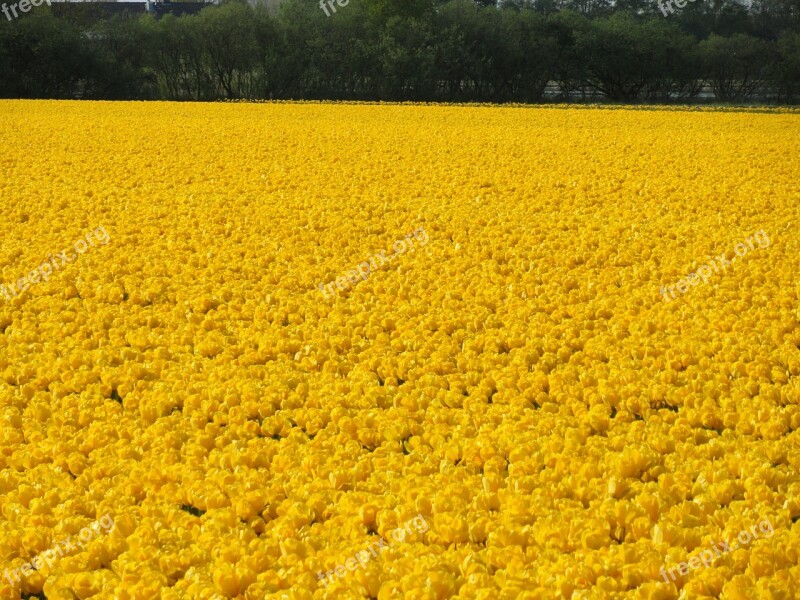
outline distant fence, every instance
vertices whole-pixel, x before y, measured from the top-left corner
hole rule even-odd
[[[549,101],[577,101],[602,102],[607,100],[606,96],[601,92],[589,86],[565,91],[557,82],[552,81],[547,84],[543,93],[543,99]],[[671,93],[668,98],[677,102],[688,101],[695,103],[709,103],[718,101],[712,86],[704,82],[698,81],[695,87],[697,92],[689,94]],[[752,100],[759,102],[773,102],[779,98],[779,91],[773,87],[764,86],[752,95]]]

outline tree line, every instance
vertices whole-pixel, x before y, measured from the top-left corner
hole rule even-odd
[[[749,7],[730,0],[697,0],[665,14],[657,0],[509,0],[500,4],[491,0],[355,0],[326,2],[317,0],[283,0],[276,9],[235,0],[227,0],[191,16],[155,18],[151,16],[101,18],[94,12],[38,8],[14,21],[0,20],[0,98],[158,99],[208,101],[227,99],[308,99],[386,101],[505,102],[588,101],[680,103],[710,101],[730,103],[797,103],[800,98],[800,0],[755,0]]]

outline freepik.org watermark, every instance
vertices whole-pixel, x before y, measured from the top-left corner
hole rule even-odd
[[[13,13],[14,19],[18,17],[17,10],[17,6],[21,12],[28,13],[32,7],[38,7],[45,3],[49,6],[51,6],[51,0],[21,0],[17,3],[11,4],[10,7],[4,2],[0,8],[0,9],[10,22],[12,18],[9,13],[9,9]]]
[[[708,568],[718,558],[722,555],[745,546],[755,539],[759,539],[759,530],[764,537],[769,538],[774,534],[774,529],[769,519],[765,519],[757,525],[752,526],[749,531],[745,530],[741,531],[733,543],[721,542],[703,550],[697,555],[693,556],[688,562],[681,562],[677,565],[667,570],[663,566],[659,572],[666,583],[676,580],[675,570],[682,575],[686,575],[690,569],[697,569],[702,565]],[[670,578],[666,578],[668,573]]]
[[[22,582],[22,578],[32,575],[35,570],[40,571],[46,566],[51,569],[58,558],[64,557],[77,548],[81,548],[95,537],[100,535],[102,529],[103,533],[107,533],[115,526],[111,515],[107,514],[81,530],[78,534],[78,540],[73,541],[71,536],[33,558],[32,561],[14,569],[5,569],[3,575],[12,587]]]
[[[725,269],[730,264],[736,261],[736,257],[743,257],[751,250],[755,249],[755,241],[760,249],[767,248],[771,242],[766,232],[762,229],[754,235],[749,236],[745,242],[737,243],[734,249],[736,256],[728,260],[726,252],[713,259],[709,256],[709,263],[698,268],[697,272],[691,273],[671,286],[661,286],[660,290],[665,302],[670,302],[667,291],[672,299],[676,299],[675,287],[680,294],[686,293],[690,286],[695,286],[699,285],[701,278],[703,283],[707,283],[712,274],[718,273]]]
[[[320,7],[326,15],[327,17],[331,17],[331,12],[336,13],[337,12],[334,4],[338,4],[339,7],[344,7],[348,5],[350,0],[320,0]]]
[[[365,550],[358,551],[356,554],[326,573],[318,572],[318,578],[326,588],[331,582],[333,575],[341,579],[350,571],[354,571],[358,568],[365,568],[372,558],[376,558],[380,552],[391,546],[390,542],[381,537]],[[418,515],[403,526],[392,530],[387,536],[396,542],[401,543],[405,540],[406,534],[419,533],[424,533],[429,530],[429,526],[422,515]]]
[[[673,1],[677,7],[682,9],[686,6],[687,2],[694,2],[695,0],[666,0],[666,9],[662,0],[658,0],[658,5],[664,16],[668,16],[667,9],[669,9],[669,14],[675,13],[672,5]]]
[[[412,252],[416,250],[412,239],[416,239],[421,247],[429,242],[429,237],[424,228],[420,227],[413,232],[408,234],[401,239],[394,242],[394,254],[387,257],[385,251],[380,251],[368,260],[359,264],[356,269],[351,269],[344,274],[336,277],[335,281],[324,285],[318,282],[317,287],[327,300],[336,296],[336,288],[343,291],[351,285],[357,284],[361,280],[366,280],[370,273],[374,271],[379,267],[389,263],[393,259],[406,251],[406,245]]]
[[[47,281],[54,271],[78,258],[76,254],[70,254],[65,250],[50,256],[48,260],[32,271],[26,276],[21,277],[16,283],[0,284],[0,296],[8,301],[25,291],[32,285],[42,280]],[[84,239],[79,239],[72,245],[78,254],[83,254],[88,251],[89,247],[95,247],[95,236],[101,245],[106,245],[111,238],[103,225],[86,234]]]

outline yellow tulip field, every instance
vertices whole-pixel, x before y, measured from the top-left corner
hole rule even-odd
[[[0,599],[253,600],[774,599],[800,599],[800,112],[788,110],[524,107],[310,103],[216,104],[42,101],[0,101]]]

